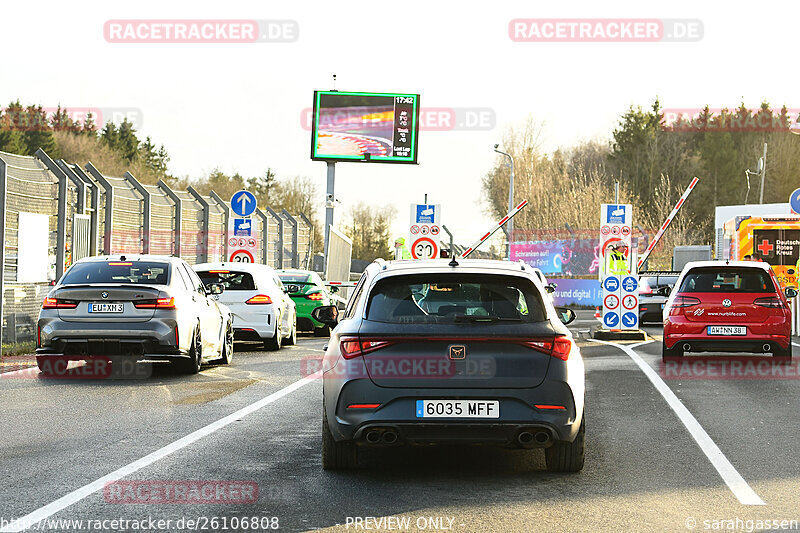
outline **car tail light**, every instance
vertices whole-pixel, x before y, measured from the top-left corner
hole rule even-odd
[[[536,409],[549,410],[566,410],[566,407],[561,405],[541,404],[535,404]]]
[[[375,403],[371,404],[352,404],[348,405],[347,409],[375,409],[377,408],[382,404],[378,403]]]
[[[340,352],[345,359],[352,359],[377,350],[390,346],[393,342],[386,340],[368,339],[362,340],[357,337],[342,337],[340,341]]]
[[[215,273],[217,274],[222,273],[227,274],[231,272],[228,270],[209,270],[208,273]]]
[[[134,301],[134,307],[138,309],[175,309],[175,303],[173,297],[167,297],[169,298],[147,299],[138,301]]]
[[[132,263],[130,262],[108,262],[110,263],[106,263],[110,266],[132,266]]]
[[[307,294],[305,297],[310,300],[318,301],[323,300],[324,297],[322,293],[317,292],[315,293]]]
[[[37,324],[37,338],[36,347],[39,348],[41,347],[41,326]]]
[[[44,309],[72,309],[76,308],[78,303],[77,301],[46,297],[43,302],[42,307]]]
[[[254,296],[249,299],[245,302],[246,304],[255,305],[272,304],[272,300],[270,296],[261,294]]]
[[[686,307],[690,307],[695,305],[699,305],[701,302],[698,298],[686,296],[676,296],[672,304],[672,307],[681,308]]]
[[[524,345],[535,350],[565,361],[568,359],[572,345],[572,341],[567,336],[560,336],[553,339],[538,339],[526,341],[522,343]]]
[[[754,301],[754,305],[763,307],[772,308],[783,308],[783,303],[780,298],[776,297],[765,297],[763,298],[759,298]]]

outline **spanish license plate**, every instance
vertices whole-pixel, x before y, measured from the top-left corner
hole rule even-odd
[[[499,418],[499,401],[495,400],[416,400],[416,418]]]
[[[747,335],[747,328],[744,326],[708,326],[707,331],[707,335],[735,336],[742,336]]]
[[[90,303],[88,308],[89,313],[122,313],[124,309],[124,303]]]

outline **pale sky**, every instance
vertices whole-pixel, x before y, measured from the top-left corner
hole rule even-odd
[[[301,126],[301,112],[311,106],[314,89],[332,89],[331,73],[338,74],[338,90],[420,93],[422,108],[492,108],[498,121],[493,129],[480,131],[421,131],[418,165],[337,163],[338,218],[360,199],[376,205],[393,204],[397,207],[396,232],[407,226],[408,205],[428,194],[430,203],[442,203],[443,221],[465,245],[480,236],[495,221],[482,215],[480,181],[496,159],[492,149],[508,125],[522,121],[528,114],[545,123],[545,149],[550,150],[585,139],[609,137],[619,116],[630,104],[647,106],[657,94],[665,107],[682,108],[735,106],[741,101],[754,108],[764,99],[777,106],[800,107],[800,68],[794,62],[799,21],[797,3],[763,1],[756,3],[673,1],[668,3],[620,2],[456,2],[440,0],[423,2],[242,2],[162,1],[125,2],[39,2],[34,6],[20,2],[3,5],[0,47],[4,51],[0,75],[0,106],[16,99],[46,106],[139,108],[143,116],[140,133],[169,148],[171,173],[196,177],[216,167],[250,176],[274,167],[280,177],[309,176],[319,185],[320,220],[324,220],[325,163],[310,161],[310,133]],[[518,18],[620,18],[699,19],[703,24],[703,39],[695,42],[615,43],[518,43],[509,39],[509,21]],[[299,25],[299,38],[292,43],[180,44],[111,43],[105,40],[102,27],[108,19],[219,19],[294,20]]]

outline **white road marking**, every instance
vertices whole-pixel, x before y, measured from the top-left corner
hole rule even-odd
[[[12,522],[0,530],[0,532],[17,532],[32,527],[43,520],[100,490],[108,483],[116,481],[129,475],[197,441],[283,397],[295,391],[319,378],[319,371],[293,383],[235,412],[205,426],[159,449],[108,474],[75,490],[56,500]]]
[[[614,346],[624,351],[639,367],[666,401],[687,429],[731,491],[743,505],[766,505],[763,501],[738,472],[696,419],[658,374],[629,346],[593,339],[589,339],[594,342]]]

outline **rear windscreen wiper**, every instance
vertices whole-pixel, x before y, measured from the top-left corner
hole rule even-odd
[[[492,315],[456,315],[454,318],[454,322],[487,322],[510,321],[514,321],[516,322],[521,321],[521,318],[507,317],[500,317]]]

